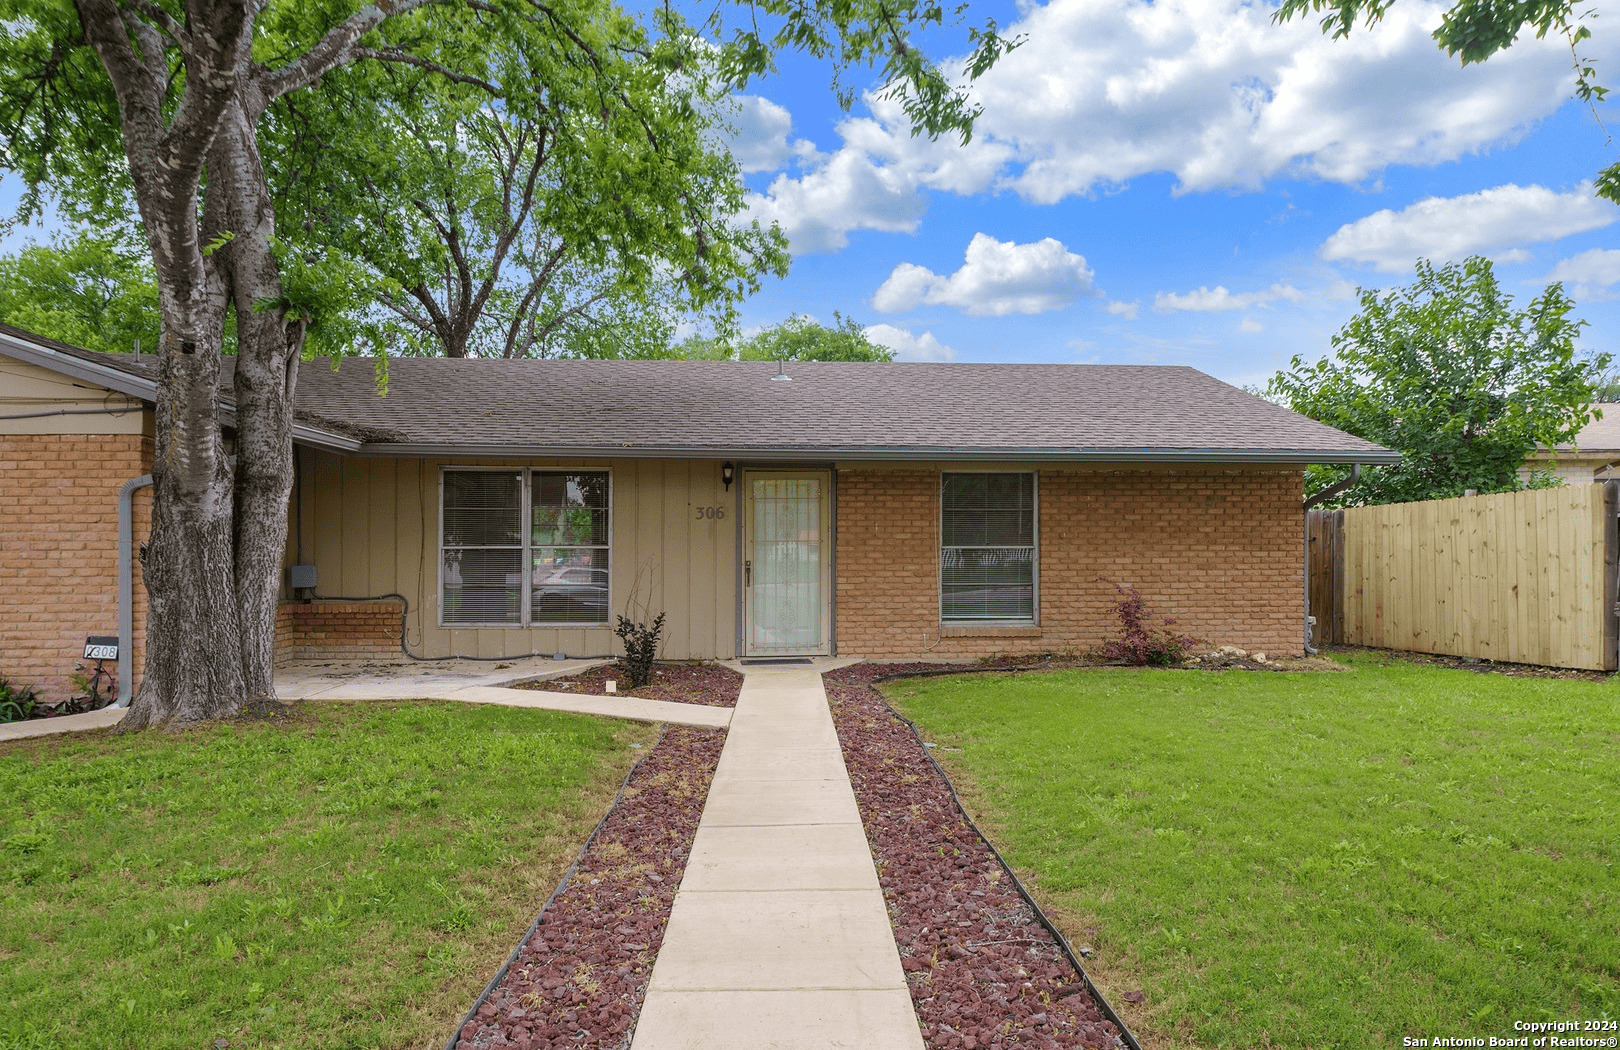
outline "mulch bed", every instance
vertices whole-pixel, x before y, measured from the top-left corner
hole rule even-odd
[[[661,943],[724,740],[722,731],[671,726],[636,770],[618,802],[498,986],[460,1031],[456,1050],[547,1050],[627,1047]]]
[[[859,665],[823,675],[833,715],[879,876],[926,1045],[941,1050],[992,1048],[1111,1048],[1123,1046],[1118,1029],[1106,1019],[1078,974],[1012,884],[992,853],[957,810],[946,781],[937,773],[912,731],[891,712],[870,683],[879,676],[912,671],[938,671],[940,665]]]
[[[548,691],[564,691],[592,695],[607,695],[605,683],[611,679],[617,683],[618,695],[727,708],[735,707],[743,679],[741,675],[725,666],[706,664],[659,664],[654,667],[652,679],[648,686],[632,691],[626,689],[625,672],[617,665],[604,665],[568,677],[519,683],[514,688]]]

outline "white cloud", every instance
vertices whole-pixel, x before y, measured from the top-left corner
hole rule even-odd
[[[954,360],[957,354],[955,349],[942,343],[929,331],[916,336],[908,330],[887,324],[879,324],[866,327],[865,334],[869,339],[894,351],[897,361],[943,362]]]
[[[1250,318],[1244,317],[1238,327],[1239,332],[1244,333],[1257,333],[1264,330],[1264,325]]]
[[[1459,259],[1472,254],[1486,254],[1505,261],[1521,261],[1528,257],[1520,245],[1553,240],[1607,226],[1620,218],[1620,208],[1594,196],[1589,184],[1561,194],[1542,186],[1509,184],[1451,198],[1429,197],[1398,212],[1384,209],[1341,227],[1319,249],[1324,260],[1364,262],[1386,272],[1406,271],[1421,257],[1438,262]]]
[[[1546,279],[1573,285],[1572,293],[1577,300],[1602,300],[1620,298],[1620,250],[1608,249],[1591,249],[1558,262]]]
[[[1304,293],[1291,285],[1277,283],[1264,290],[1247,293],[1234,293],[1219,285],[1212,289],[1203,286],[1186,294],[1160,292],[1155,295],[1154,308],[1156,312],[1218,312],[1240,310],[1266,304],[1280,299],[1298,303],[1306,298]]]
[[[1453,159],[1514,134],[1560,105],[1570,95],[1570,63],[1555,41],[1525,40],[1484,64],[1463,68],[1439,51],[1431,35],[1446,4],[1420,1],[1394,6],[1376,26],[1339,41],[1322,35],[1313,17],[1272,25],[1273,5],[1232,0],[1054,0],[1034,8],[1007,32],[1026,34],[1027,42],[979,81],[974,93],[985,108],[980,133],[1015,147],[1024,165],[1006,181],[1024,197],[1046,203],[1152,172],[1172,172],[1185,190],[1258,185],[1268,176],[1288,171],[1340,182],[1357,182],[1393,163],[1428,164]]]
[[[735,98],[737,109],[730,115],[728,132],[721,139],[744,173],[778,170],[792,158],[812,156],[815,152],[813,144],[803,139],[789,141],[788,136],[792,126],[791,114],[787,109],[764,97],[746,95]]]
[[[1525,39],[1487,62],[1462,68],[1438,49],[1431,35],[1447,3],[1418,0],[1392,7],[1377,25],[1338,41],[1322,35],[1312,17],[1273,26],[1271,4],[1244,0],[1052,0],[1032,6],[1006,32],[1027,40],[970,88],[983,111],[970,144],[913,134],[896,104],[868,96],[869,115],[840,123],[841,146],[826,154],[799,153],[800,174],[780,177],[754,202],[757,216],[782,222],[799,252],[836,250],[856,228],[910,233],[921,214],[926,190],[968,195],[1007,188],[1038,204],[1098,192],[1150,173],[1172,173],[1181,192],[1254,187],[1281,174],[1358,184],[1394,164],[1433,165],[1514,140],[1568,99],[1573,81],[1568,56],[1556,40]],[[783,158],[792,150],[781,114],[761,109],[771,148],[759,154]],[[1607,34],[1586,44],[1598,62],[1620,58],[1616,35]]]
[[[941,275],[909,262],[898,265],[873,296],[873,308],[886,313],[908,310],[923,304],[952,306],[971,316],[1004,316],[1010,314],[1035,314],[1061,309],[1098,294],[1093,287],[1094,274],[1085,259],[1051,237],[1027,244],[1000,241],[984,233],[977,233],[966,248],[963,266],[950,275]]]
[[[766,195],[752,194],[749,216],[768,226],[772,222],[780,223],[795,253],[808,253],[841,249],[847,244],[849,232],[865,228],[886,232],[909,233],[915,230],[928,202],[904,174],[878,165],[859,152],[842,150],[799,179],[780,174],[771,184]]]
[[[1111,299],[1106,305],[1105,310],[1111,315],[1122,317],[1127,320],[1136,320],[1141,303],[1137,301],[1124,302]]]

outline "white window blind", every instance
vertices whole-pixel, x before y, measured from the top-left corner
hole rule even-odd
[[[446,624],[520,624],[522,614],[523,538],[522,517],[523,473],[519,471],[446,471],[443,482],[442,617]]]
[[[531,475],[531,622],[538,624],[608,623],[610,537],[609,478],[606,473],[536,472]]]
[[[1035,476],[1031,473],[944,473],[941,481],[941,617],[944,622],[1033,622],[1035,616],[1036,516]]]
[[[608,472],[494,471],[444,470],[442,487],[441,622],[449,626],[605,625],[609,619],[610,521],[610,482]]]

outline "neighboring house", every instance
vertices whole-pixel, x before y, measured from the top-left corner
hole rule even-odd
[[[643,609],[668,615],[661,655],[671,659],[826,655],[935,658],[1091,648],[1115,631],[1114,582],[1133,584],[1181,630],[1210,643],[1297,654],[1304,639],[1302,469],[1311,462],[1393,463],[1398,456],[1184,367],[1085,365],[772,363],[768,362],[392,359],[386,397],[379,396],[370,360],[305,362],[300,371],[288,566],[314,566],[315,586],[288,591],[277,636],[282,653],[399,657],[401,640],[418,657],[614,654],[613,618]],[[149,469],[154,359],[84,352],[13,330],[0,330],[3,538],[0,565],[11,582],[0,594],[0,673],[58,684],[87,635],[116,631],[116,525],[120,485]]]
[[[1613,479],[1616,475],[1614,468],[1620,465],[1620,403],[1599,403],[1591,406],[1594,411],[1601,411],[1603,418],[1589,422],[1578,433],[1573,443],[1557,445],[1553,450],[1539,451],[1528,456],[1519,476],[1528,481],[1532,469],[1537,468],[1548,471],[1563,480],[1565,484],[1584,484]]]

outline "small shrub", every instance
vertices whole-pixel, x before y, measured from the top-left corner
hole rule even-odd
[[[0,723],[23,721],[34,717],[39,703],[36,689],[32,686],[15,683],[0,676]]]
[[[633,689],[645,686],[650,683],[653,663],[656,657],[666,614],[660,612],[650,625],[644,622],[633,621],[622,615],[618,616],[615,633],[624,645],[625,654],[621,661],[627,681],[627,688]]]
[[[1120,626],[1120,636],[1103,643],[1101,654],[1105,659],[1140,666],[1169,666],[1181,662],[1196,641],[1192,636],[1176,634],[1172,629],[1176,621],[1172,618],[1161,617],[1152,610],[1134,587],[1115,583],[1116,595],[1114,607]]]

